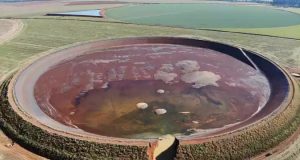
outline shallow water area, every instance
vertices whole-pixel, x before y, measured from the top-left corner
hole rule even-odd
[[[198,129],[214,129],[246,120],[264,106],[270,95],[270,86],[264,75],[250,66],[232,57],[210,49],[168,44],[138,44],[134,45],[115,47],[102,50],[92,50],[91,52],[63,62],[53,67],[42,75],[36,83],[34,93],[37,103],[45,113],[54,119],[64,124],[82,129],[88,132],[106,136],[129,138],[155,138],[165,134],[177,134],[185,136],[196,134]],[[148,104],[146,108],[138,108],[137,104],[142,102]],[[167,112],[161,114],[157,114],[156,109],[162,109]]]
[[[57,15],[72,16],[87,16],[98,17],[102,16],[101,11],[102,10],[97,9],[95,10],[86,10],[78,11],[68,12],[54,13],[55,16],[55,14]]]

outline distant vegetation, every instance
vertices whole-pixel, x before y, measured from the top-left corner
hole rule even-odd
[[[273,0],[272,4],[275,5],[281,6],[296,7],[300,7],[300,0]]]
[[[248,2],[261,3],[265,3],[274,5],[278,6],[293,7],[300,7],[300,0],[226,0],[224,1],[235,2]]]
[[[261,3],[271,3],[274,1],[272,0],[226,0],[224,1],[237,2],[248,2]]]

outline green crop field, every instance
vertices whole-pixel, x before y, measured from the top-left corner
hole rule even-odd
[[[179,27],[199,29],[200,28],[265,28],[289,26],[300,24],[300,15],[282,10],[264,6],[248,6],[236,5],[214,4],[155,4],[133,5],[128,5],[123,7],[113,8],[106,11],[106,15],[110,18],[125,22],[142,24],[153,25],[175,26]]]
[[[252,28],[248,29],[238,28],[227,28],[223,30],[227,31],[240,32],[246,33],[250,33],[267,35],[292,38],[299,39],[300,39],[300,25],[295,25],[291,26],[284,27],[266,28]],[[280,9],[298,14],[300,15],[300,9],[298,8],[280,8]]]
[[[124,22],[149,25],[156,25],[178,27],[196,29],[212,29],[224,31],[237,32],[266,35],[290,38],[300,39],[300,9],[290,8],[275,8],[267,6],[247,6],[216,4],[205,4],[198,4],[156,4],[134,5],[129,5],[121,7],[109,9],[106,13],[107,17],[112,19]]]

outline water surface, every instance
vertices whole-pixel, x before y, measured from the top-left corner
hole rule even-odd
[[[259,71],[229,56],[213,50],[179,45],[152,44],[150,45],[137,45],[125,46],[96,51],[66,61],[53,67],[39,78],[35,86],[35,95],[37,102],[44,112],[59,122],[94,133],[107,136],[133,138],[154,138],[166,134],[188,135],[211,129],[220,128],[246,120],[263,107],[269,98],[270,92],[268,80]],[[136,105],[141,102],[147,103],[149,108],[139,109]],[[163,109],[167,111],[165,114],[159,115],[155,113],[156,109]],[[157,93],[161,89],[165,93]]]

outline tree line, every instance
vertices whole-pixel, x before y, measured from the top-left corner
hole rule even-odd
[[[272,4],[282,6],[289,6],[296,7],[300,7],[300,0],[273,0]]]
[[[294,7],[300,7],[300,0],[226,0],[224,1],[237,2],[250,2],[261,3],[265,3],[274,5],[279,6]]]

